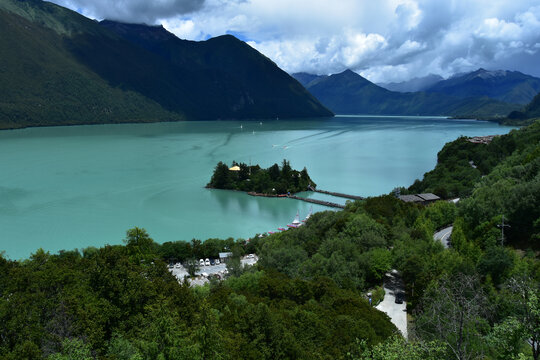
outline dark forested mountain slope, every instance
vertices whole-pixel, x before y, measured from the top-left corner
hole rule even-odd
[[[294,73],[290,75],[293,77],[302,84],[306,88],[313,84],[317,81],[319,81],[326,78],[328,76],[326,75],[318,75],[302,72],[298,73]]]
[[[334,112],[341,114],[405,115],[436,115],[459,116],[485,116],[504,115],[520,106],[505,103],[487,98],[468,98],[464,99],[443,94],[422,92],[410,93],[402,93],[390,91],[374,84],[353,71],[347,70],[341,73],[314,79],[307,84],[307,89],[326,106]]]
[[[526,117],[531,118],[535,118],[540,117],[540,92],[539,94],[535,96],[531,102],[527,105],[525,109],[525,113]]]
[[[14,2],[7,0],[0,0],[0,33],[9,35],[0,37],[0,128],[14,128],[30,126],[67,124],[121,122],[129,121],[176,120],[185,118],[182,113],[171,113],[158,104],[133,91],[113,86],[83,65],[71,54],[65,45],[65,40],[78,34],[94,32],[94,36],[100,36],[110,41],[115,41],[95,23],[77,14],[57,6],[39,1]]]
[[[316,116],[332,116],[330,112],[322,107],[318,101],[299,84],[274,63],[247,44],[229,35],[220,36],[203,42],[197,42],[182,40],[169,33],[163,27],[151,27],[143,25],[124,24],[110,21],[102,21],[101,25],[134,45],[139,46],[157,56],[181,73],[182,81],[197,107],[196,117],[207,118],[267,117]]]
[[[0,37],[0,128],[15,128],[29,126],[124,122],[140,122],[191,119],[332,116],[331,112],[326,109],[298,83],[256,50],[231,36],[225,36],[202,42],[182,41],[160,27],[121,24],[110,22],[98,23],[69,10],[41,0],[0,0],[0,32],[9,35]]]
[[[441,81],[426,89],[426,91],[431,92],[442,93],[462,98],[471,97],[480,97],[484,96],[510,103],[525,104],[529,103],[532,99],[540,90],[540,79],[517,71],[506,71],[502,70],[494,71],[489,71],[481,68],[473,72],[452,77],[446,80]]]

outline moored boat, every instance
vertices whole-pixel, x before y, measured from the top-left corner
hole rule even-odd
[[[292,223],[287,225],[290,228],[296,228],[302,225],[302,223],[299,219],[299,213],[298,211]]]
[[[311,217],[312,213],[312,207],[310,207],[310,210],[305,219],[302,220],[302,222],[305,222]]]

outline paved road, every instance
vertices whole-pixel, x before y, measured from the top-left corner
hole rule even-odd
[[[437,240],[441,241],[441,242],[445,248],[449,248],[449,241],[453,228],[453,226],[448,226],[450,227],[445,228],[434,234],[434,239]]]
[[[408,335],[407,330],[407,319],[406,304],[405,300],[402,304],[395,303],[395,294],[399,292],[404,293],[404,286],[403,282],[395,270],[386,274],[385,277],[383,286],[385,291],[385,296],[383,301],[375,307],[379,310],[386,313],[390,318],[392,322],[401,332],[406,340]]]

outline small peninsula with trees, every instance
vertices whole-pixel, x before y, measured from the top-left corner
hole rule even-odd
[[[309,187],[315,188],[316,185],[309,176],[306,168],[300,171],[295,170],[291,168],[289,161],[284,159],[280,167],[277,162],[265,170],[258,165],[249,165],[233,161],[231,167],[220,161],[216,166],[210,182],[205,187],[210,188],[243,191],[253,193],[263,196],[277,196],[281,194],[294,193],[302,191],[306,191]]]

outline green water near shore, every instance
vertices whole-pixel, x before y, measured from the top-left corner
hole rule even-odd
[[[325,207],[289,199],[253,197],[237,192],[204,189],[218,161],[230,163],[234,160],[267,167],[286,158],[294,169],[306,168],[320,189],[366,196],[388,193],[396,186],[407,186],[435,165],[437,153],[445,143],[463,135],[469,136],[507,133],[511,128],[487,122],[453,120],[421,117],[364,117],[352,116],[327,119],[254,121],[250,122],[221,121],[35,128],[0,132],[0,248],[12,259],[27,257],[39,247],[51,251],[121,243],[127,229],[136,226],[146,228],[152,237],[159,242],[217,237],[250,237],[257,233],[272,231],[291,222],[298,210],[303,218],[312,206],[314,211],[329,210]],[[342,203],[346,200],[320,194],[307,194],[318,199]]]

